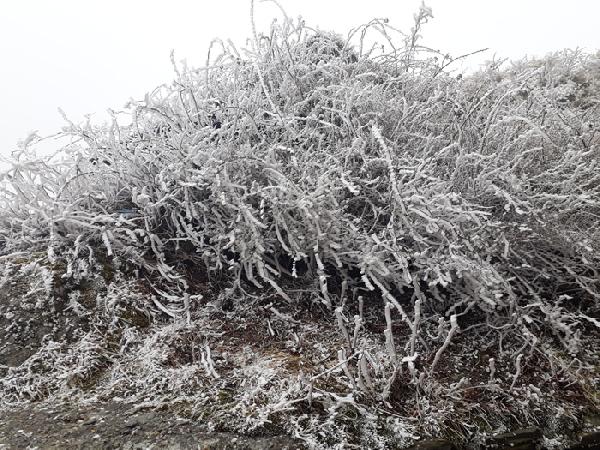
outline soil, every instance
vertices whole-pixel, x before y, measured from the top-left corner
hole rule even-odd
[[[338,328],[316,304],[283,304],[272,305],[270,297],[256,297],[250,308],[243,299],[233,305],[224,304],[218,295],[200,290],[204,303],[195,305],[186,320],[173,321],[154,308],[139,280],[119,280],[109,284],[110,275],[77,282],[63,280],[62,269],[43,265],[43,258],[33,254],[0,267],[0,449],[299,449],[308,448],[406,448],[421,439],[416,448],[444,449],[485,442],[484,437],[510,431],[529,445],[531,438],[519,432],[521,428],[536,427],[535,441],[544,435],[549,448],[564,448],[571,443],[599,445],[597,415],[599,376],[597,362],[589,357],[587,377],[576,383],[564,376],[539,376],[553,372],[545,359],[530,353],[516,389],[509,388],[514,379],[512,361],[495,356],[498,372],[489,388],[488,360],[495,355],[484,340],[466,339],[443,355],[435,374],[439,383],[428,386],[452,386],[456,395],[451,402],[432,394],[427,415],[416,428],[414,404],[416,392],[412,387],[409,373],[405,371],[392,382],[386,409],[377,406],[368,411],[370,397],[361,396],[355,406],[345,405],[348,386],[340,382],[338,349],[344,345]],[[383,359],[379,337],[387,324],[379,306],[365,302],[365,313],[373,329],[363,331],[363,346],[376,358]],[[600,339],[592,339],[593,328],[587,340],[587,356],[600,352]],[[466,441],[464,424],[479,431]],[[306,439],[302,443],[283,432],[288,429]],[[431,364],[431,358],[416,362],[417,371]],[[313,377],[309,395],[304,389],[309,375]],[[508,337],[502,342],[506,348],[515,347]],[[497,437],[503,446],[508,437],[501,434]],[[405,342],[401,327],[394,332]],[[446,416],[452,420],[435,422]]]

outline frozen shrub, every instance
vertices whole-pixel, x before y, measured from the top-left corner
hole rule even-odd
[[[600,186],[597,163],[600,151],[598,55],[567,51],[534,61],[520,61],[506,67],[492,63],[476,73],[461,78],[451,74],[451,61],[419,46],[419,29],[432,13],[423,8],[410,35],[393,40],[397,32],[383,21],[374,21],[354,31],[348,39],[310,29],[289,20],[273,25],[268,36],[256,35],[249,49],[238,50],[230,43],[214,41],[206,67],[196,69],[176,66],[177,79],[129,105],[130,125],[69,124],[64,131],[74,142],[53,157],[37,158],[26,144],[2,176],[0,231],[4,253],[46,248],[49,259],[65,259],[70,277],[82,277],[99,265],[98,256],[118,265],[117,270],[145,277],[158,294],[162,312],[182,318],[196,299],[189,266],[220,277],[228,295],[260,292],[294,304],[293,286],[303,284],[336,322],[344,342],[338,365],[352,390],[375,393],[380,400],[392,402],[397,381],[408,372],[410,386],[427,396],[462,395],[471,383],[466,376],[443,388],[435,375],[460,336],[474,336],[506,360],[504,388],[518,388],[533,354],[540,354],[566,373],[578,364],[577,376],[588,369],[585,340],[597,339],[600,286]],[[370,321],[384,318],[379,350],[359,337]],[[382,34],[389,52],[365,47],[371,32]],[[362,314],[363,298],[377,301],[377,313]],[[495,389],[497,360],[487,385]]]

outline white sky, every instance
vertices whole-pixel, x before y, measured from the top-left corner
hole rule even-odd
[[[209,41],[214,37],[229,38],[240,44],[250,35],[249,0],[84,0],[9,0],[0,2],[0,155],[8,155],[29,132],[37,129],[42,136],[59,130],[65,124],[56,109],[60,106],[72,120],[81,121],[85,113],[94,113],[94,117],[103,118],[107,108],[120,109],[130,98],[139,99],[159,84],[172,81],[173,75],[169,54],[174,48],[177,60],[186,58],[191,66],[203,65]],[[539,55],[564,48],[582,47],[591,50],[600,49],[600,0],[428,0],[427,5],[433,8],[434,19],[424,29],[424,44],[455,56],[488,46],[487,60],[495,53],[501,57],[518,58],[526,54]],[[385,17],[404,31],[408,31],[421,0],[278,0],[291,17],[303,16],[309,25],[342,33],[375,17]],[[257,2],[256,12],[259,29],[267,29],[267,24],[280,14],[274,4]]]

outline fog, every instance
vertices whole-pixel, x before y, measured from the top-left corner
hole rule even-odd
[[[105,120],[107,108],[120,109],[131,98],[138,99],[158,85],[172,80],[173,71],[169,54],[174,49],[176,61],[186,58],[191,66],[204,65],[209,43],[213,37],[229,38],[241,46],[251,33],[250,0],[228,0],[217,2],[178,0],[167,2],[130,0],[126,2],[111,0],[81,2],[72,0],[26,0],[17,2],[4,2],[0,14],[0,49],[3,59],[0,75],[0,96],[2,103],[0,114],[0,155],[9,155],[19,141],[33,131],[45,136],[59,131],[65,122],[56,109],[60,108],[74,121],[81,121],[88,112],[96,122]],[[455,67],[457,71],[475,68],[486,59],[496,57],[519,58],[526,55],[543,55],[549,51],[578,47],[592,50],[600,47],[596,21],[600,14],[600,3],[594,0],[566,1],[522,1],[512,0],[500,2],[465,0],[455,1],[431,0],[426,4],[432,8],[434,17],[423,31],[424,44],[456,56],[486,47],[491,50],[468,59]],[[387,0],[355,1],[279,0],[290,17],[302,16],[313,26],[342,33],[375,17],[386,17],[402,30],[409,31],[414,13],[421,3],[417,0],[391,1]],[[256,21],[259,29],[266,29],[271,20],[283,17],[273,2],[256,2]]]

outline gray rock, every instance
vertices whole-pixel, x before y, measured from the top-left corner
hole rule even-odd
[[[449,441],[442,439],[426,439],[428,440],[423,440],[417,443],[409,449],[411,450],[456,450],[456,446]]]
[[[533,450],[541,448],[540,445],[542,434],[540,430],[536,428],[529,428],[525,429],[517,430],[513,432],[505,433],[494,436],[487,441],[485,448],[506,450],[510,449],[515,450]]]
[[[106,403],[81,407],[74,405],[64,405],[49,410],[33,405],[3,412],[0,418],[0,449],[36,448],[54,450],[87,449],[91,450],[116,448],[134,450],[151,448],[157,450],[286,450],[300,450],[306,447],[300,442],[290,437],[281,435],[246,436],[241,434],[221,432],[209,432],[203,429],[203,422],[187,419],[180,420],[169,412],[163,411],[140,412],[132,414],[127,404]]]
[[[596,431],[592,432],[582,433],[580,443],[570,448],[570,450],[600,450],[600,431]]]

